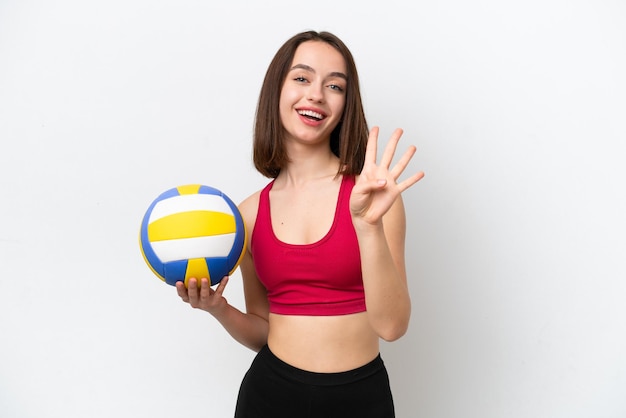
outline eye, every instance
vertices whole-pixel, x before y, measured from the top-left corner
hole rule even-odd
[[[344,88],[342,86],[334,84],[332,84],[328,86],[329,88],[338,92],[343,92],[344,90]]]
[[[298,76],[294,78],[294,81],[301,82],[303,83],[308,81],[305,77],[301,76]]]

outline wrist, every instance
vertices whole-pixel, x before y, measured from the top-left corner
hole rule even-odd
[[[373,234],[378,233],[383,231],[383,227],[382,220],[379,220],[375,222],[369,222],[361,217],[356,217],[352,216],[352,222],[354,227],[357,233],[369,234]]]
[[[224,297],[220,302],[207,307],[204,309],[216,319],[221,322],[227,313],[229,305]]]

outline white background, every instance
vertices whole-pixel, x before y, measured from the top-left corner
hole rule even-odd
[[[189,308],[147,269],[138,249],[138,227],[146,207],[161,191],[185,183],[203,183],[222,189],[237,203],[267,182],[251,165],[251,132],[257,96],[266,67],[278,47],[290,36],[305,29],[330,30],[342,38],[354,53],[360,72],[368,122],[381,127],[384,138],[396,127],[405,128],[404,144],[415,143],[419,151],[410,169],[426,171],[426,178],[404,195],[408,214],[407,258],[414,309],[409,333],[398,342],[383,345],[383,355],[390,372],[399,417],[456,418],[621,418],[626,416],[626,207],[624,151],[626,132],[626,7],[624,1],[476,1],[292,2],[110,0],[105,2],[0,0],[0,414],[2,418],[232,416],[238,385],[254,354],[233,341],[209,315]],[[226,292],[230,303],[242,308],[240,277],[236,272]]]

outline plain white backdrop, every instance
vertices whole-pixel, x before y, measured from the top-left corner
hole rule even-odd
[[[360,73],[369,124],[379,125],[385,138],[397,127],[405,129],[404,144],[414,143],[419,151],[410,169],[426,171],[425,179],[404,194],[408,215],[407,261],[414,309],[409,334],[382,349],[391,377],[399,418],[621,418],[626,416],[626,169],[623,164],[626,135],[626,5],[620,0],[442,1],[289,2],[112,0],[108,2],[0,0],[0,417],[9,418],[232,416],[239,383],[254,354],[233,341],[208,314],[190,309],[177,298],[175,290],[156,279],[142,260],[137,242],[140,219],[152,199],[166,189],[185,183],[204,183],[221,189],[237,202],[268,182],[251,167],[251,133],[256,100],[266,67],[278,47],[291,35],[306,29],[329,30],[341,37],[354,53]],[[239,272],[231,279],[226,295],[233,305],[243,308]]]

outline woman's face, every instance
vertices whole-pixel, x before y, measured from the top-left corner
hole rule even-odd
[[[347,73],[345,60],[337,50],[328,44],[317,41],[308,41],[301,44],[296,50],[291,67],[284,82],[280,97],[279,110],[282,124],[286,132],[286,140],[306,143],[318,143],[330,140],[330,135],[342,117],[346,99]]]

